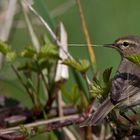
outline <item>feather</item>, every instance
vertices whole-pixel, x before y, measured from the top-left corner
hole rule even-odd
[[[90,117],[86,119],[83,123],[80,124],[80,127],[89,126],[96,125],[102,122],[103,120],[110,111],[115,107],[111,102],[109,98],[107,98],[100,106],[96,111],[92,113]]]

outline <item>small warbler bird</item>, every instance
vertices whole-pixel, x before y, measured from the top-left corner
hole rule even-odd
[[[122,37],[118,39],[112,44],[105,45],[105,47],[108,47],[113,48],[118,51],[121,56],[121,62],[115,76],[112,81],[110,90],[109,95],[105,101],[99,106],[95,112],[91,113],[89,117],[81,124],[81,127],[85,126],[89,126],[96,125],[100,124],[110,111],[116,107],[120,108],[123,107],[130,107],[140,104],[140,67],[134,63],[128,60],[127,57],[133,55],[140,55],[140,37],[138,36],[131,36],[133,35],[130,36]]]

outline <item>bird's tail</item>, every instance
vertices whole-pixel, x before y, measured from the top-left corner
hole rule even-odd
[[[114,106],[111,102],[109,98],[105,100],[99,107],[95,112],[94,111],[92,115],[91,113],[91,116],[85,120],[85,121],[80,124],[80,127],[88,126],[97,125],[101,123],[102,121],[106,116],[114,107]]]

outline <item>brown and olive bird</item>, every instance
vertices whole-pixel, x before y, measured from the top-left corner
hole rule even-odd
[[[128,60],[127,57],[133,55],[140,55],[140,38],[139,36],[135,36],[129,35],[131,36],[122,37],[118,39],[112,44],[104,45],[107,47],[116,49],[120,54],[121,56],[121,62],[114,78],[112,81],[110,90],[109,95],[105,101],[99,106],[96,111],[91,114],[90,115],[80,126],[82,127],[85,126],[89,126],[96,125],[100,124],[103,120],[108,114],[108,113],[112,111],[112,109],[116,108],[126,107],[130,107],[140,104],[140,67],[134,63]]]

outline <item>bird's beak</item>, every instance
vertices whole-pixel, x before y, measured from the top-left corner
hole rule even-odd
[[[115,46],[115,44],[105,44],[102,46],[110,48],[114,48]]]

